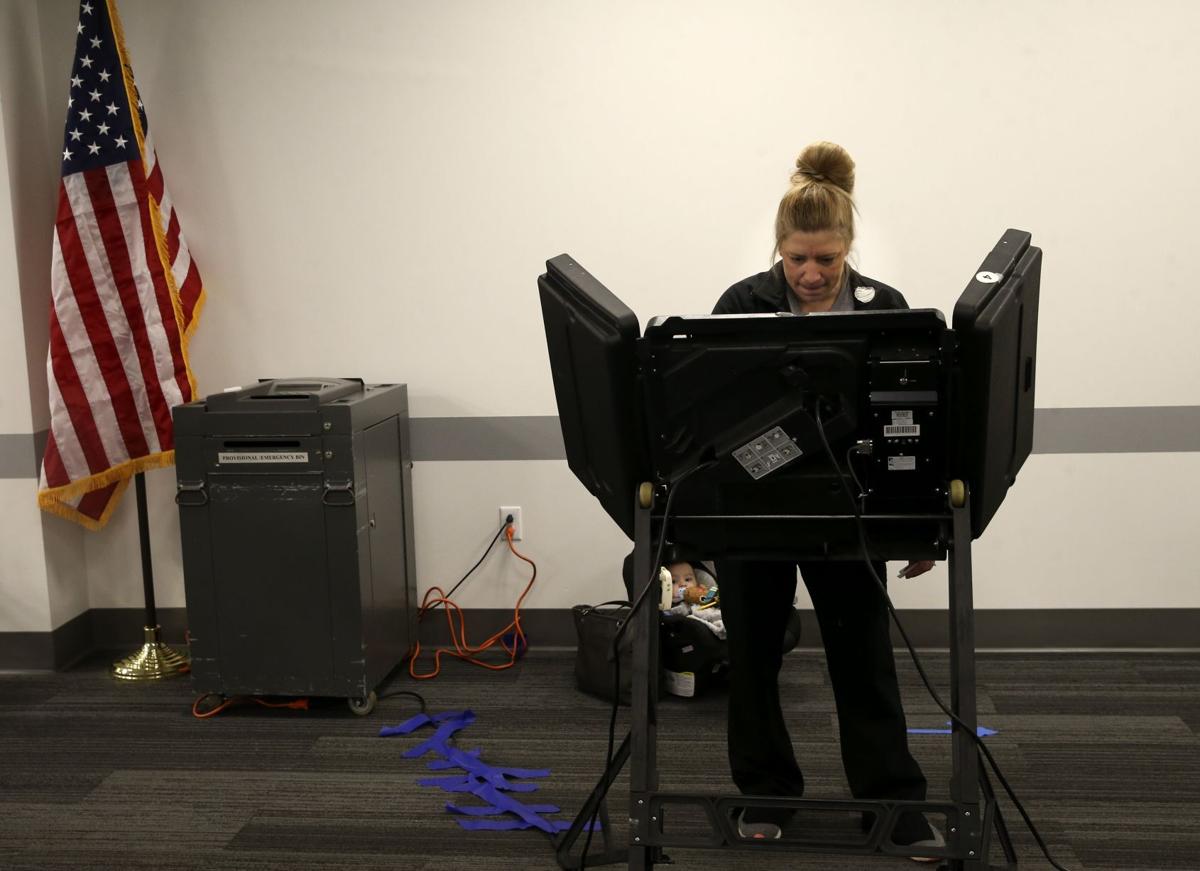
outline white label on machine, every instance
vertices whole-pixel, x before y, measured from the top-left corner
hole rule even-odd
[[[889,471],[901,471],[906,470],[911,471],[916,469],[916,456],[890,456],[887,460],[887,467]]]
[[[891,415],[892,425],[899,425],[912,424],[914,420],[914,415],[912,410],[892,410]]]
[[[689,698],[695,696],[695,676],[693,672],[676,672],[664,669],[664,689],[673,695]]]
[[[218,464],[263,464],[268,463],[281,464],[308,464],[310,454],[306,451],[294,451],[290,452],[276,451],[221,451],[217,453]]]
[[[916,437],[920,435],[921,425],[906,424],[901,425],[884,425],[884,438],[911,437]]]

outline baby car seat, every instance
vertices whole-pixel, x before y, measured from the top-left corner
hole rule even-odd
[[[703,621],[685,614],[662,612],[660,616],[660,660],[664,681],[663,688],[675,695],[689,697],[701,694],[710,687],[723,683],[728,673],[728,642]],[[663,564],[668,565],[683,562],[690,563],[698,582],[705,586],[720,586],[711,565],[680,552],[671,545],[664,552]],[[800,638],[800,613],[793,606],[785,629],[784,653],[796,648]],[[622,575],[630,601],[634,600],[633,552],[624,559]],[[655,607],[655,601],[652,592],[646,606]]]

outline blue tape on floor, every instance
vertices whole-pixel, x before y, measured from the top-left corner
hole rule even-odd
[[[495,806],[464,806],[447,803],[446,808],[447,812],[473,816],[481,816],[497,814],[503,811]],[[560,808],[555,805],[526,805],[527,809],[537,814],[551,814],[560,812]]]
[[[427,766],[430,770],[441,770],[459,767],[458,763],[449,759],[435,760],[429,762]],[[471,756],[478,757],[481,753],[481,748],[475,748],[465,752]]]
[[[480,799],[484,805],[466,806],[451,802],[445,805],[460,827],[467,830],[502,831],[535,828],[552,835],[569,829],[572,822],[546,819],[545,815],[561,812],[559,806],[544,804],[524,804],[509,794],[536,792],[539,784],[522,781],[550,777],[550,769],[531,769],[495,766],[482,761],[480,747],[465,751],[447,743],[460,731],[475,722],[476,716],[472,711],[444,712],[430,716],[419,714],[398,725],[380,729],[380,737],[410,734],[423,727],[435,727],[433,736],[404,752],[404,759],[432,755],[426,766],[431,771],[458,769],[463,773],[418,779],[418,785],[439,788],[447,792],[471,794]],[[508,817],[499,819],[483,818],[498,815]]]
[[[948,722],[944,725],[948,728],[936,729],[918,729],[910,728],[907,730],[909,734],[922,734],[951,735],[953,730],[949,728],[951,724]],[[998,730],[994,730],[980,724],[976,729],[978,737],[987,737],[999,734]]]

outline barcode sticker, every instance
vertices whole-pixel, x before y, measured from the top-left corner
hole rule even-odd
[[[920,435],[921,425],[909,424],[903,425],[884,425],[884,438],[907,437],[915,437]]]

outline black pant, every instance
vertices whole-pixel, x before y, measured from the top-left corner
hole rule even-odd
[[[855,798],[925,800],[927,784],[924,775],[908,749],[906,724],[898,687],[885,600],[863,563],[851,562],[805,562],[798,564],[818,619],[837,708],[842,759],[851,792]],[[784,627],[796,592],[795,565],[789,562],[747,562],[723,561],[716,564],[722,614],[728,637],[731,672],[728,726],[729,756],[734,782],[744,794],[802,796],[804,784],[780,705],[778,676],[782,662]],[[878,562],[876,569],[883,579],[885,566]]]

